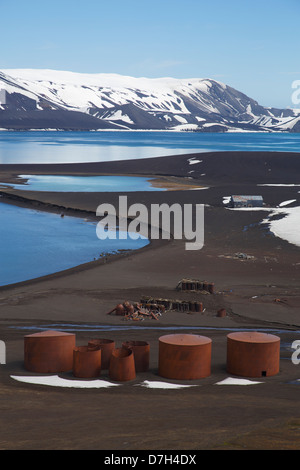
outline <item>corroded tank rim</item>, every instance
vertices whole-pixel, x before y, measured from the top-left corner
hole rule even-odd
[[[55,330],[47,330],[45,331],[39,332],[28,335],[25,335],[25,338],[33,338],[44,337],[63,336],[74,336],[74,334]]]
[[[167,344],[179,346],[195,346],[207,344],[211,343],[213,341],[209,338],[204,336],[191,334],[172,334],[170,335],[166,335],[159,338],[159,341]]]
[[[235,332],[227,335],[227,338],[237,341],[248,343],[271,343],[275,342],[280,341],[279,337],[275,335],[267,333],[255,332]]]

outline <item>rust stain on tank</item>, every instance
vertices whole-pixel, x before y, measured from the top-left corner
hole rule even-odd
[[[227,315],[226,309],[224,308],[222,308],[218,310],[217,313],[217,317],[226,317]]]

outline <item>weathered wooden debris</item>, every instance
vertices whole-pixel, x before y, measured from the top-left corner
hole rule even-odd
[[[143,307],[148,308],[157,308],[158,310],[163,312],[172,310],[184,312],[203,312],[203,306],[202,302],[196,301],[179,300],[177,299],[174,300],[170,299],[155,299],[147,297],[142,297],[140,302]]]
[[[176,285],[176,290],[187,291],[198,291],[213,294],[214,292],[214,282],[196,280],[194,279],[183,279]]]

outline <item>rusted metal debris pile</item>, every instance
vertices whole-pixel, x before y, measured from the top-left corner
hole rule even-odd
[[[144,321],[146,318],[158,320],[162,314],[168,311],[176,311],[189,313],[194,312],[204,312],[203,303],[197,300],[184,300],[159,298],[155,298],[147,296],[143,296],[139,302],[132,302],[126,301],[117,305],[114,309],[107,313],[109,315],[113,313],[116,315],[122,316],[124,320]],[[176,287],[176,291],[198,292],[202,294],[214,294],[214,283],[212,282],[189,279],[182,279]]]
[[[143,321],[146,317],[147,318],[158,320],[160,315],[166,310],[162,305],[156,305],[152,304],[150,308],[145,306],[141,303],[125,301],[121,304],[118,304],[114,309],[107,313],[109,315],[115,312],[116,315],[123,316],[123,320]]]
[[[150,319],[159,320],[159,317],[164,313],[168,311],[191,312],[204,312],[202,302],[196,301],[177,300],[165,299],[155,299],[147,297],[143,297],[139,303],[126,301],[117,305],[114,309],[107,313],[109,315],[115,313],[115,315],[122,316],[124,320],[142,321],[146,319]]]
[[[182,279],[178,284],[176,288],[176,290],[187,291],[199,291],[203,293],[208,293],[213,294],[214,292],[214,284],[213,282],[203,281],[191,279]]]

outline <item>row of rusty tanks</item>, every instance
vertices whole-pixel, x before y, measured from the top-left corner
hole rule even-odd
[[[72,370],[74,376],[80,378],[93,378],[101,376],[101,370],[107,370],[110,379],[116,381],[129,381],[135,379],[137,373],[149,371],[150,345],[147,341],[127,341],[122,343],[121,347],[116,347],[115,341],[110,339],[91,339],[86,346],[75,346],[75,335],[58,331],[45,331],[30,335],[24,336],[24,366],[29,371],[37,373],[58,373]],[[158,375],[165,378],[183,380],[195,380],[211,376],[211,365],[212,339],[205,336],[190,334],[172,334],[159,337],[158,362]],[[280,338],[272,334],[246,331],[227,334],[227,371],[232,375],[247,377],[265,377],[275,375],[279,372],[280,352]]]

